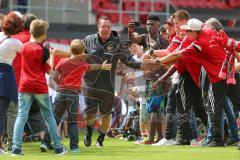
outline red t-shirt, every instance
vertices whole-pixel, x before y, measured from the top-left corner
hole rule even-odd
[[[209,29],[204,29],[199,35],[197,41],[194,41],[187,49],[182,52],[183,55],[181,59],[188,59],[190,55],[195,60],[200,62],[205,69],[209,77],[210,82],[212,83],[216,83],[222,80],[218,76],[223,63],[226,55],[226,51],[221,47],[210,47],[210,40],[211,40],[213,36],[217,36],[217,32],[213,30]]]
[[[86,72],[90,69],[90,65],[84,61],[83,61],[81,57],[76,57],[74,58],[64,58],[60,60],[55,69],[58,73],[59,71],[59,79],[58,86],[59,90],[66,89],[72,90],[76,90],[80,91],[82,87],[82,82]]]
[[[43,51],[41,46],[39,44],[31,42],[26,42],[23,46],[20,52],[22,61],[21,75],[19,87],[19,92],[24,92],[36,94],[48,94],[48,87],[46,82],[45,73],[46,68],[50,69],[48,68],[50,67],[47,63],[43,64],[43,60],[42,59],[43,55]]]
[[[199,88],[200,85],[200,78],[201,68],[202,64],[201,66],[199,59],[194,59],[191,57],[187,57],[189,58],[181,59],[181,60],[186,66],[188,71],[190,74],[195,83]],[[194,42],[194,40],[187,36],[185,36],[180,47],[180,51],[181,50],[188,47],[190,45]]]
[[[187,71],[187,67],[185,63],[180,59],[175,65],[174,65],[179,74],[181,74]],[[189,45],[188,41],[184,40],[186,41],[182,41],[185,39],[180,39],[180,38],[177,40],[181,40],[181,43],[177,49],[174,50],[177,51],[178,51],[182,49],[187,47]]]
[[[16,81],[18,87],[19,85],[21,73],[21,54],[16,54],[16,56],[14,60],[13,61],[13,66],[15,73]],[[30,38],[30,34],[29,31],[23,31],[16,35],[13,35],[12,37],[17,39],[21,41],[23,43],[29,42]]]
[[[167,51],[168,49],[171,53],[172,52],[178,48],[181,43],[182,39],[179,37],[176,36],[172,37],[169,39],[170,43],[168,47],[167,46]]]

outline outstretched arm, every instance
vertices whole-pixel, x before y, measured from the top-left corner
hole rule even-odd
[[[158,58],[155,60],[156,62],[157,63],[165,65],[171,64],[176,62],[180,59],[182,55],[181,52],[175,52],[171,54],[168,54],[167,56],[160,58]]]
[[[134,28],[136,27],[134,22],[132,21],[131,20],[128,24],[128,33],[129,39],[133,42],[137,44],[141,44],[143,39],[143,37],[142,36],[137,34],[136,31],[134,34]]]
[[[112,66],[111,64],[107,64],[107,61],[104,61],[103,64],[90,64],[89,70],[87,71],[96,70],[111,70]]]
[[[166,80],[172,75],[173,75],[173,74],[176,70],[175,66],[171,66],[165,74],[160,77],[159,78],[153,85],[153,89],[157,89],[157,88],[161,82],[165,81]]]

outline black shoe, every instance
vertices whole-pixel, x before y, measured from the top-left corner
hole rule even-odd
[[[17,148],[13,148],[12,153],[11,155],[14,156],[23,156],[22,150]]]
[[[48,146],[44,144],[41,144],[40,147],[40,151],[43,152],[47,152],[48,148]]]
[[[175,146],[176,145],[190,145],[190,141],[188,140],[176,140]]]
[[[12,145],[9,145],[7,148],[8,151],[12,151]]]
[[[228,146],[237,146],[240,142],[239,140],[235,140],[232,139],[228,140],[227,145]]]
[[[54,150],[54,148],[53,144],[49,144],[48,147],[49,150]]]
[[[63,155],[67,153],[69,151],[64,147],[60,147],[62,148],[55,149],[55,154],[58,155]]]
[[[54,148],[52,144],[49,144],[41,143],[40,148],[41,152],[47,152],[47,150],[53,150]]]
[[[105,134],[99,131],[99,135],[97,139],[96,146],[97,147],[103,147],[103,143],[105,136]]]
[[[87,126],[86,133],[85,131],[84,143],[86,147],[87,147],[91,146],[92,140],[92,127],[91,126]]]
[[[205,146],[207,147],[224,147],[224,143],[222,142],[211,141],[210,143]]]

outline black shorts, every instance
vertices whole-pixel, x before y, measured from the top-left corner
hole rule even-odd
[[[98,111],[103,114],[110,114],[113,108],[114,104],[114,93],[108,91],[98,90],[91,90],[93,89],[84,91],[85,103],[86,104],[85,111],[86,115],[88,113],[93,113],[93,114],[98,112]]]

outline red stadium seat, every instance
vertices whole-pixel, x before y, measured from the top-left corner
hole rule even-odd
[[[123,1],[123,10],[130,11],[134,11],[135,9],[135,2],[133,1]]]
[[[166,7],[167,6],[163,3],[159,2],[154,2],[153,7],[154,5],[154,9],[152,9],[156,12],[163,11]]]
[[[49,39],[46,40],[50,42],[58,43],[58,39],[53,38],[49,38]]]
[[[96,12],[100,9],[102,9],[104,4],[107,3],[108,0],[92,0],[92,9],[95,13]]]
[[[139,1],[138,6],[139,10],[142,11],[151,11],[151,2],[143,1]]]
[[[58,43],[59,42],[61,44],[65,44],[69,45],[71,41],[69,40],[71,39],[59,39]]]

